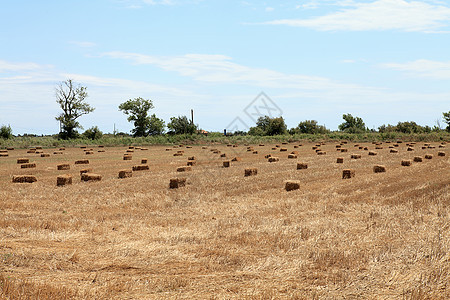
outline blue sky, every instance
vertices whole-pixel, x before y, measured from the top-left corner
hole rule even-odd
[[[60,112],[54,94],[58,83],[69,78],[87,87],[89,96],[86,100],[97,110],[78,119],[85,129],[97,125],[104,132],[113,132],[114,123],[118,131],[129,132],[132,126],[118,109],[119,104],[131,98],[140,97],[153,100],[155,108],[151,111],[168,122],[171,116],[188,115],[194,108],[196,123],[206,130],[221,131],[238,117],[242,128],[255,125],[244,109],[263,91],[280,110],[289,128],[294,127],[301,121],[313,119],[333,130],[342,122],[342,114],[349,113],[361,117],[369,128],[400,121],[415,121],[422,125],[434,126],[444,111],[450,111],[450,2],[437,0],[322,0],[286,1],[165,0],[31,1],[2,1],[0,10],[0,124],[10,124],[15,134],[31,133],[50,134],[59,132],[59,123],[53,118]]]

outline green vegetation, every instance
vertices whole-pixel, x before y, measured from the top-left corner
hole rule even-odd
[[[251,127],[248,134],[254,136],[266,136],[283,135],[287,133],[287,127],[283,118],[282,117],[272,118],[268,116],[259,117],[256,123],[256,127]]]
[[[361,133],[365,131],[366,131],[365,123],[363,122],[362,118],[358,117],[354,117],[350,114],[344,114],[343,116],[344,122],[338,126],[339,130],[344,132],[353,133]]]
[[[60,83],[56,89],[56,100],[63,112],[55,119],[61,122],[61,131],[59,135],[61,139],[70,139],[78,136],[77,128],[82,128],[77,119],[83,115],[94,111],[94,108],[84,101],[88,95],[86,91],[86,87],[80,85],[76,86],[72,80],[70,79]]]
[[[194,124],[190,121],[188,119],[186,116],[179,116],[177,117],[171,117],[170,120],[170,124],[169,122],[167,126],[169,129],[169,134],[173,135],[174,134],[193,134],[197,132],[198,126]]]
[[[12,132],[12,130],[10,126],[9,126],[4,125],[0,127],[0,138],[5,139],[11,139],[13,137]]]
[[[448,125],[446,128],[447,131],[450,132],[450,111],[448,112],[444,112],[443,115],[444,122]]]
[[[100,139],[103,135],[103,134],[97,126],[93,127],[90,127],[92,128],[86,130],[83,134],[83,137],[87,139],[96,140]]]
[[[292,128],[290,131],[291,134],[299,134],[303,133],[312,134],[324,134],[329,132],[330,131],[326,129],[326,127],[322,125],[318,125],[318,122],[314,120],[307,120],[300,122],[298,126],[296,128]]]
[[[134,137],[145,137],[151,135],[159,135],[163,133],[165,125],[162,119],[157,118],[155,114],[148,116],[149,110],[154,108],[152,100],[140,98],[131,99],[119,105],[119,110],[123,111],[128,116],[127,120],[133,123],[135,127],[132,131]]]

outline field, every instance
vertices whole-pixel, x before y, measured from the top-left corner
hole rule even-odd
[[[19,149],[8,151],[8,156],[0,157],[0,299],[102,299],[157,299],[166,298],[201,299],[450,299],[450,164],[448,144],[435,142],[425,147],[423,142],[411,146],[415,151],[407,151],[406,141],[397,144],[385,142],[381,145],[328,142],[318,147],[326,154],[319,156],[313,148],[317,143],[251,145],[256,153],[241,145],[149,146],[148,150],[134,149],[131,160],[122,160],[128,147],[92,147],[94,154],[88,154],[80,147],[67,148],[60,154],[52,154],[60,149],[42,149],[49,157]],[[147,158],[149,170],[132,172],[132,178],[118,179],[118,171],[140,165],[143,158]],[[101,181],[87,182],[80,181],[80,171],[85,167],[102,176]],[[12,175],[34,175],[38,180],[33,183],[12,183]],[[67,173],[73,177],[72,185],[56,186],[56,177]],[[186,186],[169,190],[170,178],[186,177]],[[285,180],[298,180],[301,188],[289,192],[285,190]],[[193,155],[196,163],[189,172],[177,172],[178,167],[185,166]],[[35,168],[22,169],[17,158],[28,158]],[[343,169],[354,169],[355,177],[342,179]],[[244,177],[245,168],[257,168],[258,175]],[[232,161],[229,168],[223,168],[223,161],[239,156],[242,161]],[[373,167],[380,164],[386,166],[386,173],[374,173]],[[70,164],[70,170],[57,170],[57,164]],[[269,153],[280,160],[271,163],[264,157]],[[308,169],[297,170],[297,162],[307,163]],[[80,159],[89,159],[89,165],[73,164]],[[402,160],[411,160],[411,166],[401,166]],[[292,151],[298,151],[297,158],[287,158]],[[414,156],[422,156],[423,162],[413,162]],[[361,159],[351,159],[351,154],[361,154]],[[173,156],[179,150],[185,151],[182,156]],[[336,144],[349,151],[337,151]],[[343,163],[335,163],[338,157],[344,158]],[[432,159],[425,159],[425,154],[433,154]],[[378,155],[368,155],[369,151],[376,151]]]

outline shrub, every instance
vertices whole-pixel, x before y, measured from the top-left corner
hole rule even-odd
[[[12,130],[10,126],[8,126],[4,125],[0,127],[0,137],[4,139],[11,139],[13,137],[12,132]]]

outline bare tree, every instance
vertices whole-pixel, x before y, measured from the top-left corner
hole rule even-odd
[[[84,100],[88,95],[86,91],[86,87],[80,85],[76,85],[71,78],[67,80],[59,83],[56,89],[56,101],[60,106],[63,112],[55,119],[61,122],[61,128],[60,137],[64,139],[73,138],[77,136],[76,128],[82,128],[77,119],[83,115],[87,114],[95,110]]]

